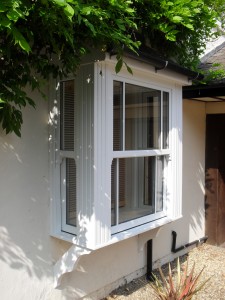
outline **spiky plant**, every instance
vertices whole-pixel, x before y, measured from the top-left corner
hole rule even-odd
[[[161,268],[159,268],[159,272],[161,277],[161,280],[154,275],[153,276],[155,281],[152,283],[150,283],[158,300],[189,300],[200,290],[201,290],[206,283],[210,279],[208,279],[203,282],[198,284],[199,280],[204,268],[196,275],[194,275],[195,265],[194,263],[193,267],[188,275],[188,259],[185,265],[182,273],[181,268],[180,262],[178,257],[177,262],[177,274],[176,279],[173,279],[170,263],[169,266],[169,271],[168,278],[164,275]]]

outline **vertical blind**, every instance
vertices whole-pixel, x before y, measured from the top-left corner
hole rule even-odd
[[[75,107],[75,97],[74,80],[70,80],[61,82],[60,89],[60,146],[63,157],[63,168],[65,168],[65,183],[66,187],[65,191],[66,203],[66,223],[69,225],[76,226],[76,215],[77,193],[77,189],[76,184],[77,178],[77,173],[75,159],[67,157],[67,151],[74,151],[74,135],[75,131],[74,129]],[[60,179],[63,180],[63,178]]]

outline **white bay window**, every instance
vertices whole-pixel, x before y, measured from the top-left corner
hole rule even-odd
[[[115,241],[150,230],[163,225],[181,216],[181,164],[181,118],[182,112],[181,85],[177,85],[175,81],[170,82],[167,78],[162,79],[151,71],[140,72],[133,64],[134,75],[129,74],[123,69],[119,74],[115,74],[114,69],[115,63],[107,58],[105,61],[86,64],[80,67],[76,77],[63,80],[58,86],[54,103],[56,113],[52,134],[52,162],[51,166],[53,177],[53,216],[52,235],[71,241],[79,246],[95,249]]]

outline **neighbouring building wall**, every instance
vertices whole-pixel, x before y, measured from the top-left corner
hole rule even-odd
[[[13,134],[7,135],[1,130],[0,135],[0,188],[1,192],[0,227],[0,298],[4,300],[40,300],[99,299],[121,284],[145,273],[146,261],[146,249],[145,244],[148,239],[148,232],[141,235],[95,251],[82,257],[79,262],[76,270],[63,276],[61,285],[58,290],[53,288],[53,266],[63,253],[69,248],[70,244],[51,237],[49,233],[50,213],[49,173],[48,120],[48,103],[37,95],[37,109],[26,108],[24,112],[24,123],[22,131],[22,138],[18,138]],[[153,242],[153,261],[163,258],[171,259],[171,231],[175,230],[178,235],[177,243],[181,245],[204,236],[204,144],[205,122],[205,104],[189,101],[184,101],[183,135],[184,139],[183,164],[183,218],[161,229],[157,237]]]
[[[212,103],[207,103],[206,106],[206,114],[225,114],[225,104],[224,102],[220,102],[214,103],[216,102],[210,102]]]

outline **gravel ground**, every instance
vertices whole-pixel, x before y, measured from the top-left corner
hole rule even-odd
[[[201,268],[205,268],[201,276],[201,281],[205,281],[206,279],[211,278],[210,279],[203,288],[193,298],[193,300],[225,300],[225,248],[221,247],[212,246],[207,244],[203,244],[193,249],[186,255],[180,257],[181,264],[185,263],[188,257],[189,264],[190,268],[195,261],[195,268],[196,272],[200,272]],[[114,300],[112,299],[121,300],[157,300],[150,285],[146,280],[144,276],[135,280],[134,280],[128,284],[119,288],[115,290],[107,297],[101,300]],[[168,275],[168,265],[162,267],[164,275]],[[176,260],[171,263],[172,270],[176,270]],[[157,275],[157,271],[153,273]]]

